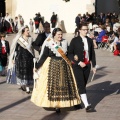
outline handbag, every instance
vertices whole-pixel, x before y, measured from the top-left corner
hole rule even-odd
[[[16,74],[15,65],[10,69],[8,69],[7,75],[6,79],[7,83],[12,84],[17,84],[16,78]]]
[[[3,68],[1,64],[1,61],[0,63],[0,72],[2,72]]]

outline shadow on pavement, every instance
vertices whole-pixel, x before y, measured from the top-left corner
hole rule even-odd
[[[57,114],[58,113],[53,113],[46,116],[39,120],[64,120],[64,118],[70,113],[66,112],[64,112]]]
[[[111,72],[104,70],[104,69],[108,67],[104,66],[102,67],[97,68],[97,71],[93,79],[93,81],[105,76],[109,73]],[[92,76],[93,76],[93,72],[91,71],[89,76],[88,83],[91,82]]]
[[[103,98],[112,94],[116,95],[119,94],[120,94],[120,83],[114,83],[113,85],[111,81],[106,81],[104,82],[92,85],[88,87],[87,86],[87,91],[89,102],[91,103],[94,108],[95,108],[98,103],[103,99],[105,99]]]
[[[67,112],[70,111],[74,111],[82,108],[75,109],[77,108],[73,107],[75,106],[71,107],[59,108],[61,109],[61,113]],[[45,110],[50,111],[55,111],[55,109],[53,108],[46,108],[44,107]],[[80,105],[80,104],[79,103],[79,105]]]
[[[2,81],[1,83],[0,81],[0,84],[2,84],[6,83],[6,81]]]
[[[2,112],[15,106],[22,103],[23,102],[24,102],[30,99],[31,96],[29,96],[25,98],[11,104],[7,106],[0,109],[0,112]]]

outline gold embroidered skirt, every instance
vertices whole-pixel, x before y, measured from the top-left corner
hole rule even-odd
[[[60,59],[55,59],[48,57],[41,68],[40,69],[40,73],[39,78],[36,82],[36,86],[33,90],[31,98],[31,101],[38,106],[44,107],[61,108],[66,107],[70,107],[75,105],[80,104],[80,97],[79,97],[77,88],[75,79],[73,73],[72,69],[62,58]]]

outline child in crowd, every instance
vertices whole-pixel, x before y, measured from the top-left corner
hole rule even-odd
[[[7,62],[8,56],[10,51],[9,42],[5,40],[6,34],[5,33],[1,33],[0,36],[0,63],[2,67],[1,74],[3,76],[5,76],[6,72],[5,74],[5,67],[7,66]]]

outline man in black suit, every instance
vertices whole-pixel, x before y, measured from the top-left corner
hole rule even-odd
[[[40,20],[37,13],[36,15],[35,13],[36,17],[34,18],[35,28],[35,32],[36,34],[39,33],[39,26]]]
[[[75,19],[76,26],[79,27],[80,24],[81,14],[78,14],[76,18]]]
[[[50,21],[51,19],[52,28],[55,28],[57,21],[57,13],[56,16],[54,12],[53,11],[53,16],[52,14]]]
[[[98,17],[99,23],[100,21],[103,25],[105,22],[105,15],[102,13],[100,13],[100,15]]]
[[[44,32],[38,34],[37,38],[36,39],[33,43],[34,44],[32,44],[34,49],[38,51],[40,54],[41,48],[41,47],[46,38],[49,36],[50,32],[50,23],[46,22],[43,24]]]
[[[90,104],[88,104],[88,102],[86,92],[86,86],[90,72],[91,67],[91,63],[92,63],[93,71],[94,74],[96,71],[96,67],[95,69],[96,64],[96,60],[95,55],[94,47],[92,39],[91,40],[88,36],[87,38],[88,27],[86,23],[82,23],[81,25],[80,23],[79,29],[80,35],[77,37],[73,38],[70,44],[68,52],[68,56],[72,63],[73,70],[76,80],[76,81],[78,88],[80,96],[82,101],[85,106],[86,110],[86,112],[90,112],[93,111],[93,110]]]

